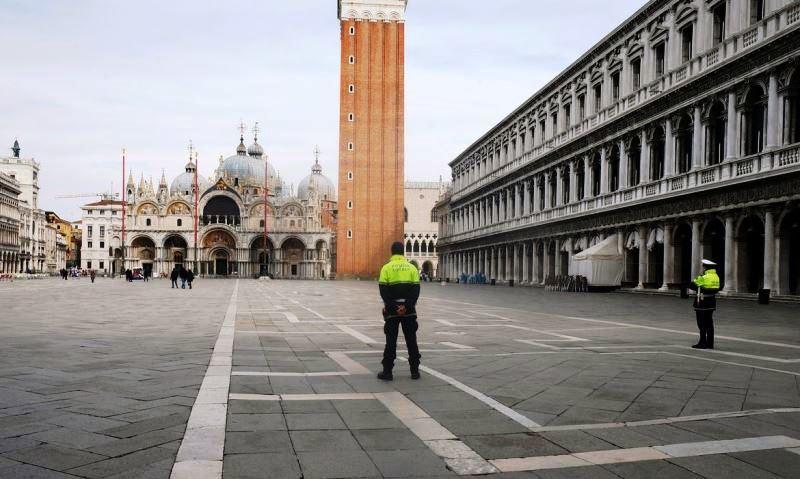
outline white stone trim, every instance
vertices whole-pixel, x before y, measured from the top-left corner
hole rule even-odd
[[[343,21],[354,20],[381,21],[391,21],[404,22],[407,0],[339,0],[339,19]]]

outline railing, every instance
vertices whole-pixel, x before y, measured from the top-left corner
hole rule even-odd
[[[687,80],[703,74],[709,69],[740,54],[743,50],[783,32],[787,28],[800,20],[800,4],[796,3],[773,13],[752,27],[729,36],[718,45],[696,56],[684,64],[643,86],[633,93],[610,105],[594,115],[583,119],[574,127],[541,145],[536,146],[513,161],[505,164],[474,182],[455,187],[453,198],[457,199],[474,191],[504,176],[543,155],[555,148],[571,141],[615,117],[678,86]]]
[[[800,171],[800,142],[775,150],[756,154],[730,161],[695,169],[688,172],[622,189],[613,193],[584,199],[576,202],[532,213],[472,230],[450,235],[439,239],[438,246],[454,242],[462,241],[523,227],[527,227],[561,218],[580,215],[586,212],[612,208],[645,199],[649,201],[658,200],[659,196],[701,187],[720,186],[730,181],[743,176],[779,172],[785,169]]]

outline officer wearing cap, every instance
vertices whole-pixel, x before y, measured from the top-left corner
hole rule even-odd
[[[718,293],[720,285],[720,280],[715,269],[717,265],[712,261],[703,258],[702,262],[703,270],[703,274],[694,279],[688,287],[697,292],[694,303],[694,307],[696,314],[696,319],[700,335],[700,341],[691,347],[696,349],[714,349],[714,338],[713,313],[716,308],[716,294]]]
[[[419,352],[416,336],[416,332],[418,328],[416,311],[415,307],[420,293],[420,279],[418,269],[403,256],[404,248],[402,243],[396,242],[391,245],[391,260],[382,267],[379,278],[379,291],[384,304],[383,312],[386,341],[382,364],[384,370],[376,376],[383,381],[391,381],[393,377],[392,371],[396,357],[396,350],[399,328],[402,327],[409,354],[409,362],[412,379],[420,379],[419,366],[421,356]]]

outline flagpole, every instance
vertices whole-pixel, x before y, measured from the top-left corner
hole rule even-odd
[[[199,160],[197,152],[195,152],[195,158],[194,191],[195,191],[194,198],[194,269],[194,273],[198,274],[197,242],[198,236],[198,226],[199,220],[198,209],[199,189],[198,180]]]
[[[122,150],[122,222],[121,245],[121,252],[122,264],[120,274],[124,274],[125,268],[125,252],[126,248],[125,244],[126,226],[126,183],[125,179],[126,161],[126,150],[124,147]]]
[[[269,275],[269,260],[267,257],[267,202],[269,198],[268,194],[269,190],[269,155],[265,154],[264,157],[264,274]]]

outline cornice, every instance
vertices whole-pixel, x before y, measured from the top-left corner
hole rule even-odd
[[[355,20],[376,21],[391,22],[389,21],[404,22],[407,4],[407,0],[338,0],[338,16],[341,21]]]

